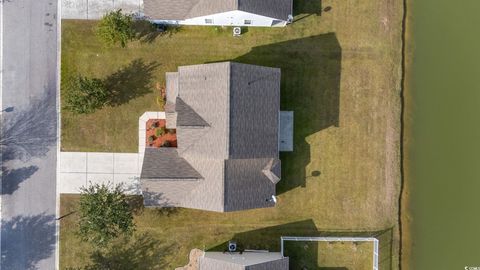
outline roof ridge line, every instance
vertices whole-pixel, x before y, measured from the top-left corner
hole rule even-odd
[[[187,18],[185,19],[193,18],[195,18],[190,16],[192,15],[190,15],[192,11],[196,6],[200,4],[201,1],[200,0],[196,0],[197,2],[193,5],[192,5],[186,14]]]
[[[227,73],[228,78],[227,85],[227,100],[226,113],[227,117],[225,117],[226,121],[226,134],[227,132],[226,141],[226,159],[230,159],[230,139],[231,129],[230,125],[231,119],[231,96],[232,76],[232,62],[228,60]]]
[[[178,148],[177,151],[179,154],[180,155],[186,152],[192,147],[196,144],[196,142],[204,137],[208,132],[207,128],[208,129],[210,129],[210,126],[205,126],[201,129],[206,129],[202,132],[201,136],[199,136],[194,140],[182,151],[181,152]],[[184,126],[179,126],[182,127],[186,127]],[[188,129],[192,129],[190,128],[185,128]],[[189,163],[191,162],[186,161]]]

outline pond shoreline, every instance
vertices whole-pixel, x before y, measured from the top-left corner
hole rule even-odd
[[[402,40],[402,62],[401,67],[402,71],[401,84],[401,111],[400,122],[401,120],[400,161],[401,180],[400,188],[398,221],[400,242],[399,243],[399,269],[411,269],[412,232],[411,228],[412,220],[410,198],[409,168],[408,164],[412,125],[411,108],[412,100],[410,84],[413,55],[413,43],[411,26],[412,24],[412,13],[411,15],[412,0],[403,0]]]

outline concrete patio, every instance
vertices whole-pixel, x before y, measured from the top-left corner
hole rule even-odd
[[[280,123],[279,150],[282,152],[292,152],[293,150],[293,139],[294,117],[294,112],[292,111],[281,111],[280,114]]]

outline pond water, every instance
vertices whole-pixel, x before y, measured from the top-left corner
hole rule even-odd
[[[410,209],[413,219],[412,269],[445,269],[449,270],[462,269],[480,269],[480,0],[451,1],[443,0],[419,0],[410,4],[408,10],[412,20],[412,31],[409,40],[414,47],[414,55],[410,71],[408,94],[413,101],[406,104],[407,121],[411,121],[412,125],[410,143],[406,146],[408,162],[406,166],[409,172],[407,176],[410,187]]]

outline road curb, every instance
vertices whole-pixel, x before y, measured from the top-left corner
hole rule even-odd
[[[3,110],[3,53],[3,22],[4,18],[3,13],[3,9],[4,1],[0,1],[0,110],[4,111]],[[3,168],[0,175],[0,232],[1,232],[2,226],[3,215],[2,212],[2,196],[3,192],[2,188],[3,184]],[[3,112],[0,112],[0,137],[3,133]],[[4,147],[0,146],[1,150],[0,151],[0,164],[3,165],[3,148]],[[1,233],[0,234],[0,254],[2,254],[2,248]],[[1,270],[1,263],[0,268]]]
[[[56,198],[56,218],[57,216],[55,227],[56,240],[55,249],[55,269],[59,270],[60,268],[59,264],[60,258],[59,253],[60,249],[59,245],[60,237],[60,220],[57,218],[60,217],[60,195],[58,192],[57,183],[59,179],[58,165],[59,161],[61,147],[61,105],[60,96],[61,74],[61,16],[62,6],[61,1],[57,1],[57,13],[56,17],[57,27],[57,57],[56,72],[57,76],[56,85],[56,101],[57,123],[57,143],[56,166],[55,194]]]

